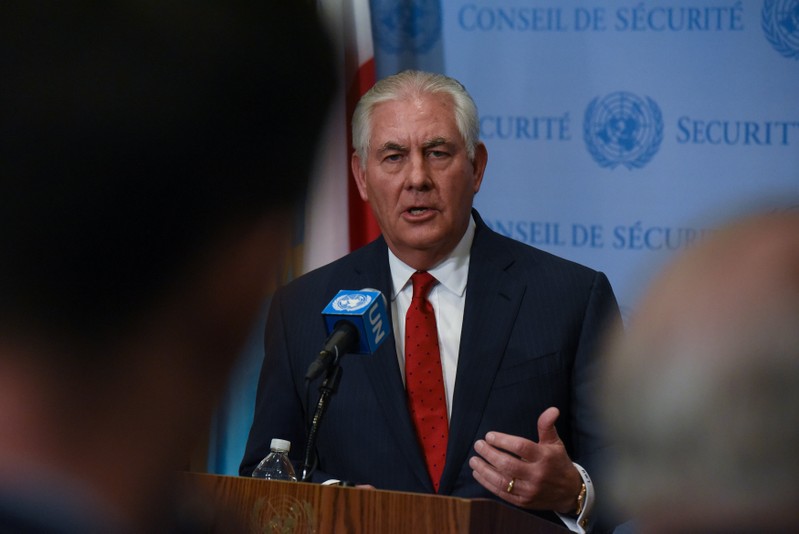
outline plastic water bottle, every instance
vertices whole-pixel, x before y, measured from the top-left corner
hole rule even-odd
[[[288,457],[288,453],[291,445],[290,441],[274,438],[271,442],[270,446],[271,452],[260,462],[251,475],[254,478],[260,478],[273,480],[298,481],[292,464]]]

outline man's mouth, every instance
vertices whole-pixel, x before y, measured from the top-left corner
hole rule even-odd
[[[415,207],[408,209],[408,211],[411,215],[418,215],[427,211],[428,211],[428,208],[424,207]]]

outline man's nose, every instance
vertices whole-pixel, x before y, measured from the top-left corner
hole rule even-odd
[[[411,157],[407,175],[406,178],[406,187],[414,189],[426,189],[430,187],[432,183],[429,173],[429,170],[423,155],[416,155]]]

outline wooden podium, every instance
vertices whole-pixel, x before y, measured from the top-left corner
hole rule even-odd
[[[274,481],[183,472],[182,477],[193,489],[206,493],[218,509],[210,519],[213,532],[229,532],[226,521],[232,514],[237,516],[250,532],[283,534],[292,533],[314,534],[341,533],[388,534],[395,533],[428,534],[512,533],[516,532],[548,534],[569,533],[567,529],[517,509],[489,499],[470,499],[391,491],[361,489],[313,484]]]

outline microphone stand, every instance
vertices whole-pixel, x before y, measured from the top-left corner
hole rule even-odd
[[[304,482],[309,482],[312,474],[316,466],[316,458],[311,464],[311,458],[314,453],[316,440],[319,426],[327,408],[330,397],[337,391],[341,378],[342,370],[339,364],[339,356],[337,353],[336,356],[327,368],[324,380],[320,384],[319,389],[320,395],[310,427],[306,445],[305,458],[302,466],[301,479]]]

